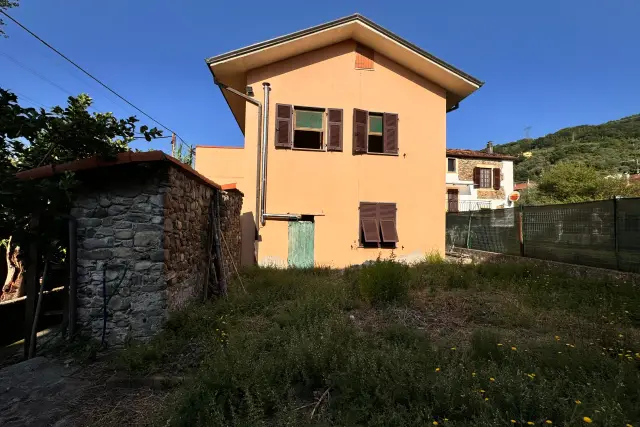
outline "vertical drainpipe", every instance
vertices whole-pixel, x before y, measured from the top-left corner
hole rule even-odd
[[[263,82],[264,96],[263,107],[262,130],[262,144],[261,148],[262,152],[261,157],[262,164],[260,169],[261,179],[261,198],[260,221],[262,226],[264,226],[266,222],[265,214],[266,212],[266,207],[267,161],[268,131],[269,103],[270,84],[267,82]]]
[[[260,169],[261,161],[260,154],[261,138],[260,125],[264,115],[262,105],[260,102],[245,94],[217,80],[214,74],[214,83],[221,88],[242,98],[246,101],[258,107],[257,145],[257,161],[256,165],[257,169],[256,186],[256,207],[255,214],[256,236],[259,235],[261,213],[260,187],[261,173]],[[258,259],[258,245],[255,245],[255,258]]]

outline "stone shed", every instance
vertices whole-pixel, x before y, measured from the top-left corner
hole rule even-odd
[[[131,153],[121,153],[115,161],[102,161],[94,158],[51,167],[49,174],[72,169],[81,183],[75,195],[71,215],[77,223],[77,328],[85,335],[100,339],[103,329],[105,301],[107,309],[105,338],[109,344],[118,345],[130,340],[146,340],[158,332],[170,313],[183,307],[190,302],[200,300],[219,289],[219,285],[228,281],[236,266],[240,266],[240,216],[243,194],[232,185],[223,187],[206,178],[188,166],[159,151]]]

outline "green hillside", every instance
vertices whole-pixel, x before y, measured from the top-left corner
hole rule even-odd
[[[566,128],[536,139],[523,139],[505,144],[495,146],[495,152],[518,156],[520,158],[515,167],[515,181],[537,180],[544,170],[561,161],[581,161],[605,173],[636,173],[636,159],[640,160],[640,113],[627,117],[598,125],[585,125]],[[528,152],[532,153],[528,159],[521,154]]]

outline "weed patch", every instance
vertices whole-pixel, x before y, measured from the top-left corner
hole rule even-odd
[[[150,343],[128,348],[120,356],[119,368],[133,372],[186,371],[192,378],[173,398],[158,424],[178,426],[224,425],[229,426],[422,426],[429,425],[478,426],[533,425],[584,425],[583,416],[593,420],[593,425],[610,426],[638,425],[640,419],[640,343],[638,327],[640,296],[634,283],[571,278],[558,271],[532,270],[523,265],[483,266],[449,264],[435,260],[409,268],[387,260],[347,271],[250,269],[242,274],[247,293],[232,292],[226,300],[191,308],[173,318],[160,336]]]

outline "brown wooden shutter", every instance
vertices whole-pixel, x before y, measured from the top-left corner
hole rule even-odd
[[[398,236],[396,222],[396,217],[397,209],[395,203],[378,203],[378,216],[382,237],[382,241],[386,243],[393,243],[398,242]]]
[[[275,139],[275,147],[280,148],[292,148],[293,132],[292,126],[293,122],[293,107],[290,105],[276,104],[276,116]]]
[[[384,113],[383,118],[383,139],[384,153],[391,154],[398,154],[398,115],[393,113]]]
[[[353,130],[353,153],[358,154],[367,153],[368,126],[368,112],[364,110],[354,109]]]
[[[501,172],[500,168],[493,168],[493,189],[495,190],[499,190],[501,186],[500,184],[501,178]]]
[[[342,151],[343,147],[343,109],[328,109],[328,121],[327,128],[328,132],[327,141],[327,151]]]
[[[481,172],[480,168],[476,167],[473,170],[473,180],[474,188],[479,188],[480,186],[480,176]]]
[[[378,210],[378,204],[372,203],[361,202],[359,210],[360,221],[359,222],[361,235],[364,237],[362,243],[379,243],[380,241]]]

